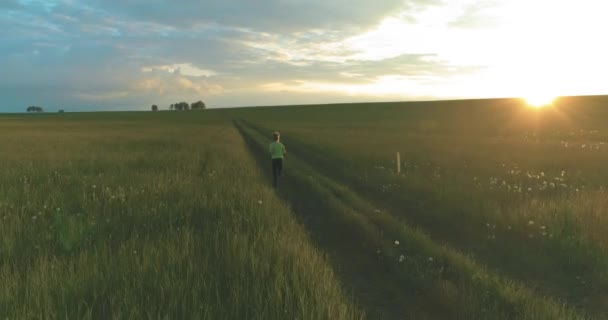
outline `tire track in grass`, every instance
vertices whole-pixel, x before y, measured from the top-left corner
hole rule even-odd
[[[343,281],[361,302],[371,318],[401,319],[406,315],[415,319],[584,319],[572,310],[548,298],[535,295],[533,291],[521,284],[502,278],[480,266],[467,257],[444,246],[437,245],[424,234],[405,225],[388,213],[376,210],[372,204],[356,195],[347,187],[320,175],[303,161],[290,156],[280,195],[289,202],[316,239],[319,246],[328,252]],[[266,162],[264,139],[259,131],[242,122],[234,122],[263,168]]]
[[[401,319],[410,312],[405,302],[415,296],[412,292],[396,286],[390,269],[375,262],[378,258],[371,250],[361,250],[360,245],[369,241],[353,230],[357,229],[357,221],[349,221],[345,216],[332,214],[331,207],[338,205],[324,193],[322,187],[306,177],[297,175],[290,163],[287,167],[281,185],[279,195],[288,202],[302,223],[306,226],[315,242],[327,252],[339,276],[349,291],[353,291],[357,300],[363,305],[370,319]],[[254,157],[263,169],[267,169],[268,164],[267,157],[260,150],[260,143],[253,138],[251,133],[245,128],[237,124],[237,126]],[[305,196],[292,197],[288,195],[310,195],[315,192],[317,196],[315,200]],[[270,176],[266,182],[272,184]],[[420,319],[433,317],[425,316]],[[374,245],[370,242],[368,246]]]

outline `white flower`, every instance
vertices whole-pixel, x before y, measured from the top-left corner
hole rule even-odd
[[[428,259],[431,263],[433,261],[433,257],[429,257]]]
[[[262,200],[258,200],[258,204],[262,204],[264,202]]]
[[[399,262],[402,262],[405,258],[403,254],[401,254],[399,258]]]
[[[401,243],[397,240],[393,242],[396,244],[394,245],[398,245]]]
[[[534,225],[534,221],[530,220],[528,223],[528,225]]]

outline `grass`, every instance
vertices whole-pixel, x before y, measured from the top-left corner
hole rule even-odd
[[[267,186],[234,128],[220,117],[206,115],[189,124],[185,116],[175,124],[161,117],[153,119],[135,117],[126,121],[115,115],[99,115],[99,119],[87,119],[89,115],[62,117],[2,119],[3,151],[0,197],[0,232],[3,236],[0,248],[0,314],[2,318],[81,319],[166,318],[225,319],[361,319],[362,314],[342,288],[325,257],[311,245],[305,231],[295,220],[288,206]]]
[[[420,229],[434,241],[468,256],[508,279],[528,284],[539,294],[557,299],[592,317],[605,317],[608,311],[606,290],[608,258],[605,245],[606,224],[603,209],[606,170],[602,166],[607,157],[605,127],[597,118],[602,115],[605,98],[599,97],[564,98],[555,108],[543,110],[529,110],[515,100],[492,100],[343,106],[282,109],[240,110],[235,114],[254,124],[261,133],[281,129],[286,145],[322,175],[334,179],[391,214],[402,223]],[[403,173],[395,175],[395,151],[401,151]],[[338,112],[348,115],[335,122]],[[472,114],[480,121],[468,121]]]
[[[569,97],[546,109],[530,109],[513,99],[228,109],[199,112],[118,113],[0,116],[0,136],[3,140],[0,179],[0,283],[0,316],[11,318],[61,318],[358,319],[597,319],[608,317],[608,222],[605,217],[608,146],[606,97]],[[288,152],[279,190],[271,189],[267,149],[271,131],[280,130]],[[396,173],[395,152],[401,152],[401,173]]]
[[[577,319],[582,317],[558,303],[534,294],[526,287],[500,278],[461,254],[435,243],[418,230],[401,223],[390,214],[382,211],[352,192],[347,187],[320,175],[300,161],[298,153],[290,162],[293,172],[286,176],[288,189],[292,183],[297,184],[289,190],[299,190],[297,198],[309,197],[304,202],[318,201],[313,208],[308,204],[308,211],[314,211],[312,219],[318,221],[309,223],[311,229],[317,229],[320,245],[338,248],[334,251],[335,260],[341,261],[359,275],[384,271],[383,287],[375,289],[386,299],[391,299],[387,292],[400,295],[399,303],[403,304],[412,318],[451,318],[484,319],[490,317],[497,319],[547,319],[552,318]],[[377,260],[376,265],[360,264],[358,268],[348,265],[361,258],[362,253],[367,255],[367,259]],[[382,314],[388,310],[375,310],[372,318],[393,317],[399,318],[399,314]],[[366,309],[373,310],[378,303],[372,296]],[[333,239],[325,233],[333,231],[339,237]],[[246,135],[255,135],[251,130],[243,129]],[[379,264],[385,270],[377,271]],[[374,288],[362,288],[359,290],[374,290]],[[262,139],[258,132],[258,143]],[[330,219],[325,215],[333,215]]]

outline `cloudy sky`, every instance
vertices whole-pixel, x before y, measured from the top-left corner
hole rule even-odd
[[[608,44],[606,40],[608,3],[603,0],[250,0],[0,0],[0,112],[22,111],[29,105],[41,105],[47,110],[148,110],[153,103],[165,110],[173,102],[203,100],[211,107],[349,102],[544,95],[608,94]]]

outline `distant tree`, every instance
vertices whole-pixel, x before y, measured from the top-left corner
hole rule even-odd
[[[152,111],[158,111],[158,106],[156,105],[152,105],[151,108]]]
[[[199,100],[200,101],[194,102],[191,105],[191,109],[194,110],[201,110],[206,108],[206,107],[205,103]]]
[[[177,102],[179,103],[171,104],[170,109],[171,110],[182,111],[191,109],[190,108],[190,104],[189,104],[186,102]]]
[[[175,110],[180,111],[184,110],[188,110],[189,108],[189,104],[185,102],[180,102],[173,105]]]
[[[60,109],[59,108],[58,113],[64,113],[64,109]]]
[[[31,106],[27,108],[27,112],[43,112],[43,108],[41,107],[35,106]]]

